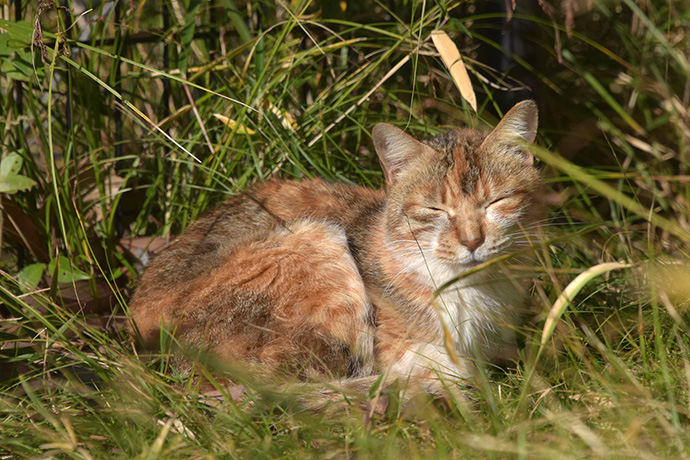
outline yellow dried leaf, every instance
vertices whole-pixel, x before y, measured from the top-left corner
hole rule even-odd
[[[250,128],[246,127],[243,125],[239,124],[234,120],[224,115],[213,113],[213,116],[231,128],[237,128],[237,133],[244,134],[254,135],[256,132]]]
[[[588,282],[595,277],[609,272],[613,270],[626,269],[632,267],[632,264],[621,262],[610,262],[596,265],[579,274],[563,291],[556,300],[550,310],[544,324],[541,342],[541,348],[549,340],[556,326],[556,323],[565,312],[569,304]]]
[[[444,64],[449,71],[454,82],[463,97],[476,113],[477,109],[476,95],[474,91],[465,66],[457,47],[446,33],[440,30],[436,30],[431,33],[431,37],[435,47],[439,53]]]
[[[290,130],[295,131],[297,127],[297,123],[296,122],[289,112],[280,110],[269,101],[268,100],[266,104],[271,112],[280,120],[283,127]]]

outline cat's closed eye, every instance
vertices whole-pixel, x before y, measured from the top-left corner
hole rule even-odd
[[[426,221],[436,220],[440,218],[447,218],[450,212],[438,205],[427,205],[426,203],[410,202],[403,207],[403,214],[404,214],[415,219],[415,220]]]
[[[504,196],[501,196],[485,204],[484,209],[488,218],[491,220],[496,220],[506,224],[512,221],[519,219],[524,209],[525,201],[525,197],[518,195],[508,195]]]
[[[525,198],[524,194],[517,193],[513,193],[508,195],[502,195],[498,197],[491,200],[487,200],[484,205],[484,209],[493,208],[501,209],[506,208],[516,208],[523,204],[526,198]]]
[[[483,206],[486,208],[495,207],[506,204],[509,201],[515,197],[512,196],[501,196],[501,197],[494,199],[490,201]]]

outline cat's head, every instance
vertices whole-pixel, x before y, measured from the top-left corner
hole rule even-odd
[[[459,271],[516,249],[527,241],[538,214],[535,196],[541,189],[540,176],[533,164],[533,156],[524,148],[536,138],[538,116],[536,104],[530,100],[517,104],[507,113],[494,130],[487,134],[473,129],[454,130],[420,143],[393,125],[379,124],[373,128],[374,145],[382,165],[387,183],[386,225],[389,248],[407,264],[417,265],[420,272],[437,269]]]

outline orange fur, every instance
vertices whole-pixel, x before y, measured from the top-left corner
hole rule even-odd
[[[460,380],[471,378],[475,358],[490,359],[514,342],[512,328],[524,298],[520,290],[494,268],[455,283],[436,298],[436,288],[474,265],[518,248],[526,242],[520,228],[528,230],[536,218],[534,197],[540,188],[539,176],[521,142],[533,142],[536,128],[536,106],[529,100],[514,107],[488,136],[473,130],[456,130],[421,143],[391,125],[377,125],[372,135],[388,184],[386,192],[317,180],[301,182],[275,180],[260,184],[203,216],[156,258],[145,271],[131,303],[132,316],[146,345],[157,343],[161,321],[171,324],[181,343],[211,351],[222,359],[256,363],[268,372],[285,372],[309,379],[326,374],[353,377],[382,374],[416,380],[434,394],[443,390],[439,378],[448,374]],[[445,334],[450,334],[454,350],[446,349]]]

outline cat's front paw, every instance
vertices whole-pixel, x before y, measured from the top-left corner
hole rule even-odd
[[[470,359],[459,357],[452,357],[443,346],[420,342],[407,342],[405,348],[398,352],[398,357],[389,367],[386,371],[390,377],[396,377],[421,386],[427,393],[436,398],[445,398],[467,400],[469,392],[471,375],[474,375],[474,364]]]

